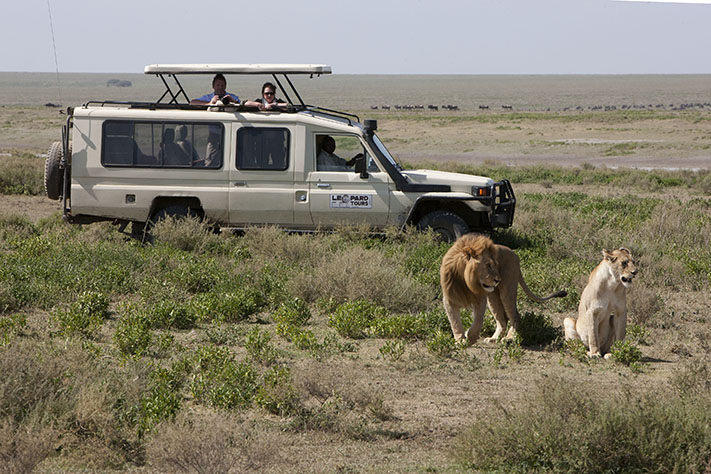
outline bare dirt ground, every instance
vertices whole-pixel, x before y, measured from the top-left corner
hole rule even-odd
[[[0,214],[20,214],[35,223],[44,218],[61,214],[61,202],[51,200],[44,196],[5,195],[0,195]]]

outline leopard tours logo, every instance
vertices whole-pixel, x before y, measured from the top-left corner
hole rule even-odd
[[[368,209],[372,208],[372,195],[368,194],[330,194],[330,208],[349,208]]]

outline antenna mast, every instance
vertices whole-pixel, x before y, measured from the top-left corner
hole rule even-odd
[[[60,85],[58,63],[57,56],[57,52],[54,34],[53,24],[52,17],[51,13],[50,0],[47,0],[47,4],[49,16],[50,25],[52,40],[54,54],[56,75],[58,94],[58,100],[61,104],[62,101],[61,98],[61,90]]]

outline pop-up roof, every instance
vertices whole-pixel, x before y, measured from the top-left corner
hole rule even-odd
[[[214,74],[218,73],[231,74],[331,74],[331,67],[327,65],[297,64],[156,64],[146,66],[144,70],[144,74]]]
[[[306,106],[289,78],[289,75],[312,75],[331,74],[331,67],[327,65],[295,64],[156,64],[147,66],[143,69],[145,74],[154,74],[161,78],[167,89],[155,104],[161,103],[165,97],[170,96],[170,104],[179,104],[179,96],[182,95],[187,103],[189,99],[176,75],[197,74],[239,74],[243,75],[258,74],[267,74],[272,76],[279,86],[290,104],[296,105],[294,101],[290,98],[288,92],[281,83],[277,75],[283,76],[298,100],[299,105],[305,108]],[[163,75],[173,79],[178,91],[173,91]]]

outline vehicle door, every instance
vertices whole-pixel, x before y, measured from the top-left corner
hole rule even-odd
[[[341,224],[366,224],[376,227],[383,227],[387,224],[390,204],[389,177],[379,167],[358,135],[313,133],[315,155],[313,167],[307,178],[310,194],[310,211],[313,224],[317,226],[331,227]],[[364,156],[366,173],[357,173],[351,160],[360,153]],[[324,144],[332,139],[335,143],[335,150],[324,150]]]
[[[256,126],[234,123],[232,135],[233,139],[230,167],[229,206],[229,219],[231,225],[238,226],[253,224],[265,224],[292,225],[294,218],[294,202],[293,132],[292,127],[280,124],[264,126]]]

